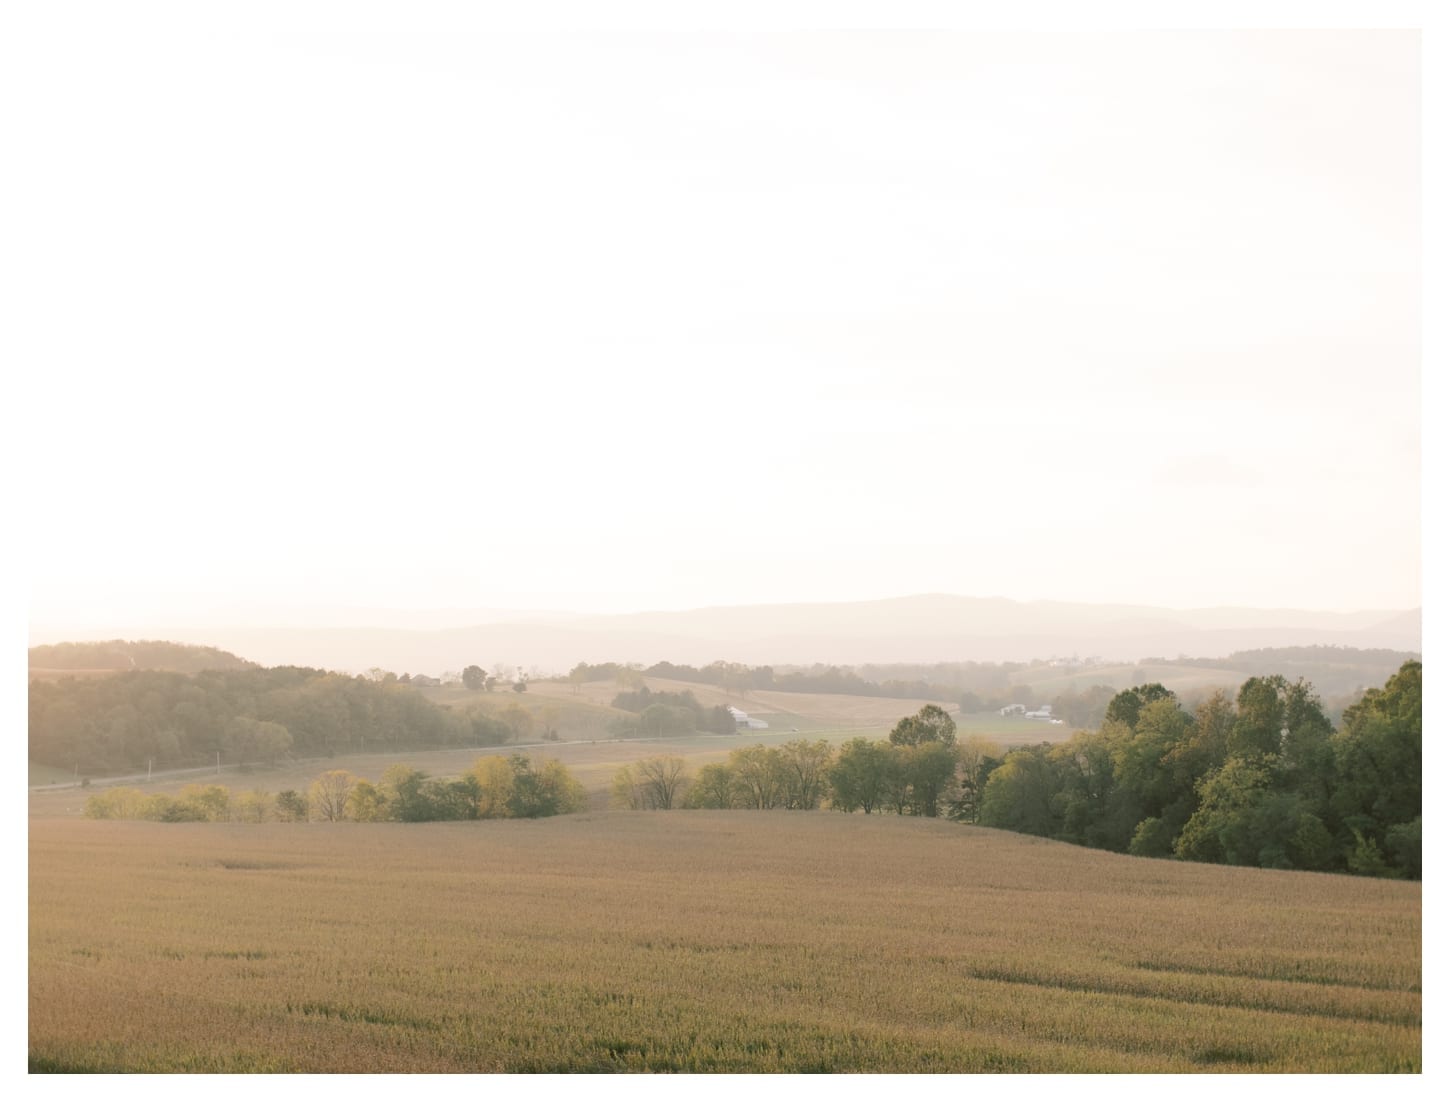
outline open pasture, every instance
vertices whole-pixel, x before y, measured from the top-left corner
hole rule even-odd
[[[29,1060],[33,1071],[1044,1071],[1415,1071],[1421,1067],[1419,884],[1142,860],[938,821],[828,813],[643,812],[449,824],[168,824],[35,818],[30,823]]]
[[[779,726],[824,727],[888,727],[904,716],[916,713],[926,703],[944,704],[949,702],[829,693],[805,693],[752,689],[744,695],[738,692],[727,693],[719,686],[646,676],[643,683],[653,692],[690,692],[706,707],[729,704],[767,721],[773,729]],[[561,681],[541,681],[530,684],[529,693],[587,701],[597,705],[608,705],[625,687],[613,681],[588,682],[577,686]]]

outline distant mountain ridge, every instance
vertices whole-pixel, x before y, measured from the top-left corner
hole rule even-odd
[[[720,658],[753,664],[845,664],[951,661],[1016,661],[1073,655],[1131,662],[1153,656],[1222,657],[1236,651],[1283,646],[1320,645],[1421,651],[1421,610],[1322,612],[1288,609],[1210,608],[1180,610],[1138,605],[1109,605],[926,594],[872,601],[739,606],[603,615],[493,612],[499,619],[470,626],[418,629],[419,614],[377,612],[377,626],[361,626],[355,616],[347,627],[268,627],[195,624],[173,630],[147,629],[168,638],[220,647],[266,665],[295,664],[360,672],[376,665],[396,672],[437,673],[471,664],[521,666],[562,673],[581,661],[708,663]]]

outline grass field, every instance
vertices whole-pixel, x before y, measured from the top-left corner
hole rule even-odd
[[[682,758],[691,776],[705,764],[724,761],[733,749],[759,743],[772,746],[796,739],[823,739],[836,745],[854,737],[885,738],[890,725],[833,727],[816,717],[795,717],[776,712],[767,731],[740,731],[732,735],[689,735],[652,739],[620,739],[608,738],[439,750],[398,750],[373,753],[345,752],[332,757],[279,762],[275,767],[252,765],[244,772],[228,765],[219,773],[203,766],[147,782],[142,778],[96,779],[87,789],[74,786],[72,773],[30,763],[30,784],[61,786],[30,793],[30,817],[80,817],[89,794],[120,784],[147,792],[174,795],[188,785],[218,783],[238,792],[256,788],[273,794],[286,789],[304,791],[321,772],[338,768],[376,782],[388,766],[400,762],[436,777],[461,776],[482,756],[522,753],[539,760],[553,758],[562,761],[587,789],[592,810],[607,810],[611,782],[620,765],[665,754]],[[1070,736],[1071,728],[992,713],[957,717],[959,735],[987,734],[1005,748],[1044,741],[1060,741]]]
[[[72,770],[67,770],[30,761],[28,765],[28,785],[32,787],[44,785],[69,784],[76,783],[76,775]]]
[[[1081,691],[1096,685],[1107,685],[1118,690],[1155,681],[1179,695],[1222,688],[1231,695],[1249,675],[1224,669],[1147,663],[1095,667],[1065,673],[1053,667],[1038,667],[1016,673],[1012,679],[1013,683],[1030,685],[1044,703],[1061,693]]]
[[[30,826],[29,1061],[35,1071],[1414,1071],[1420,1069],[1420,885],[1135,859],[937,821],[827,813],[593,813],[548,820],[431,824],[171,824],[32,818]]]

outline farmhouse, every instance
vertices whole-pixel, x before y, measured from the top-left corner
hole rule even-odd
[[[762,730],[768,729],[768,723],[757,718],[753,718],[743,711],[732,706],[726,706],[735,722],[737,729]]]
[[[1052,720],[1052,707],[1049,703],[1034,710],[1024,712],[1024,716],[1029,719]]]
[[[1025,705],[1019,704],[1010,704],[1000,709],[998,713],[1002,716],[1022,715],[1026,713],[1026,709]]]

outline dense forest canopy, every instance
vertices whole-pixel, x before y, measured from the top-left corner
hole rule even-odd
[[[1190,711],[1160,685],[1139,686],[1113,697],[1101,728],[1076,734],[1066,743],[1013,750],[987,775],[976,820],[989,825],[1122,852],[1241,865],[1419,877],[1421,856],[1421,663],[1412,661],[1346,711],[1336,731],[1310,683],[1277,675],[1249,678],[1233,699],[1216,692]]]
[[[202,764],[220,757],[228,763],[271,762],[284,755],[327,756],[340,751],[431,747],[500,745],[509,738],[510,728],[481,711],[440,708],[411,687],[301,667],[206,670],[193,675],[162,671],[135,670],[97,679],[31,680],[29,698],[30,760],[88,775]]]

